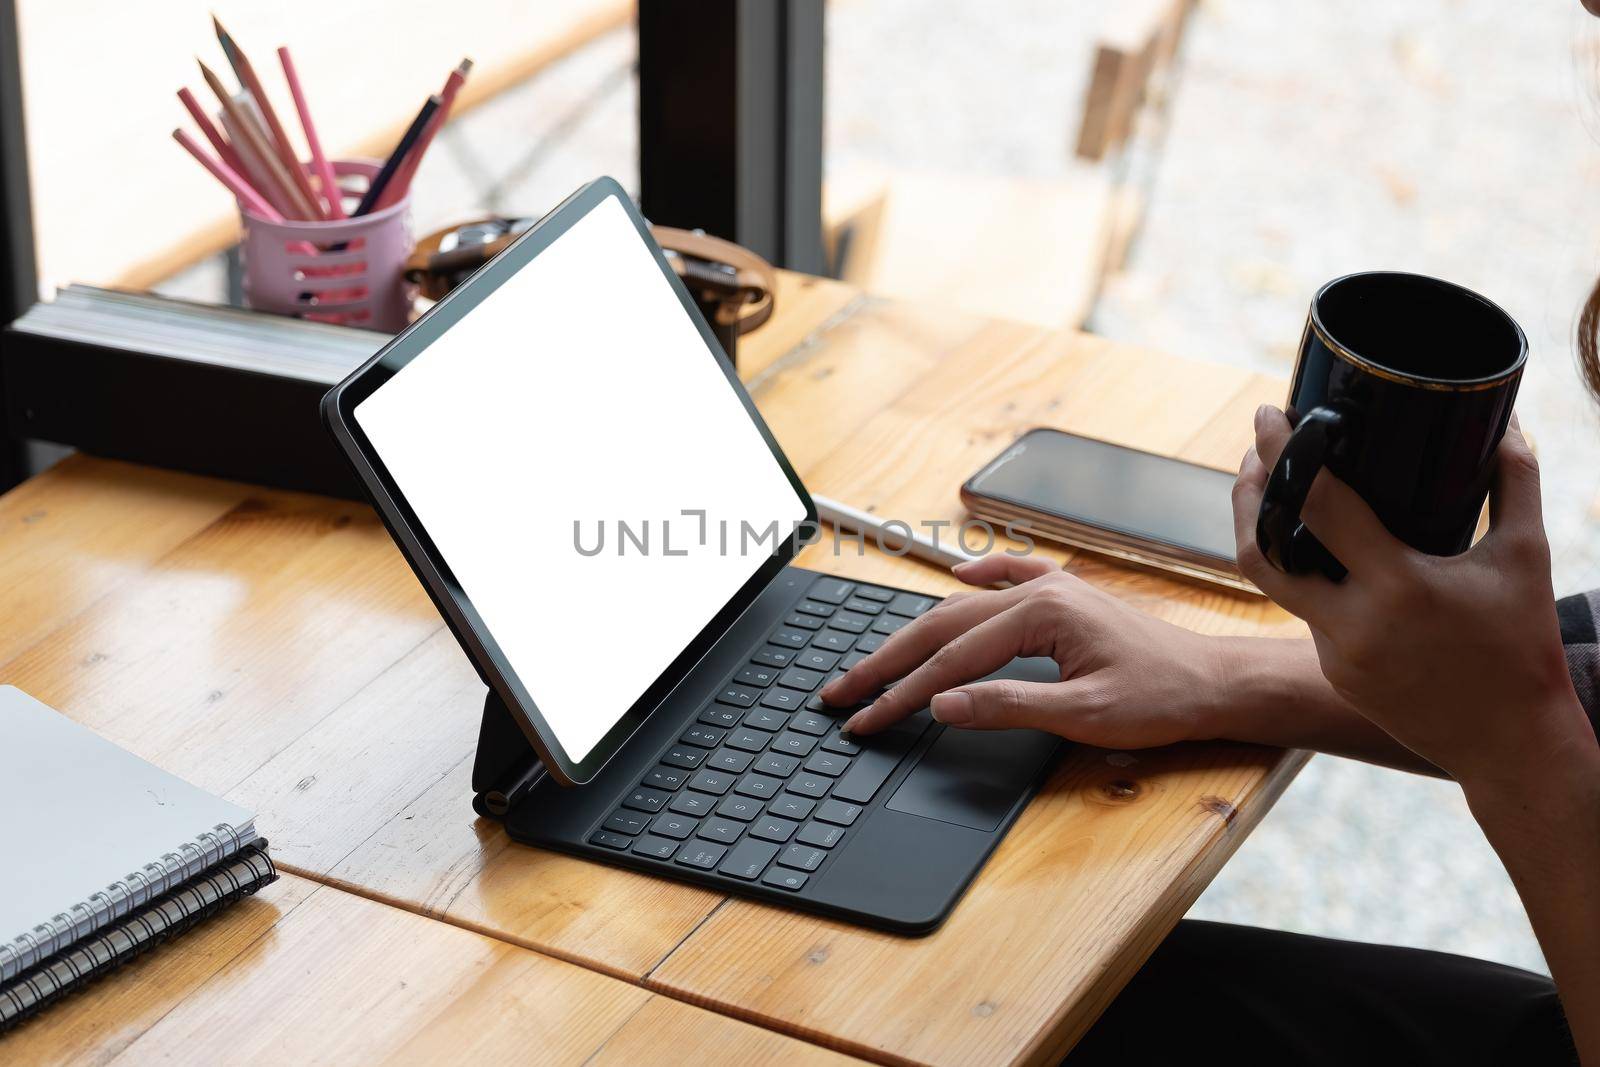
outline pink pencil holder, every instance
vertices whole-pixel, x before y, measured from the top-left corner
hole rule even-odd
[[[242,248],[244,293],[250,308],[311,320],[397,333],[409,323],[414,287],[405,281],[403,267],[413,248],[409,192],[394,204],[360,217],[326,221],[267,221],[241,206],[244,237]],[[367,161],[332,161],[337,178],[358,177],[370,182],[380,169],[379,163]],[[346,210],[353,210],[353,204],[347,199]]]

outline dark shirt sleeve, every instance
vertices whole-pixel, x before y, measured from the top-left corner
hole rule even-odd
[[[1597,633],[1596,615],[1600,608],[1600,590],[1563,598],[1557,602],[1557,612],[1569,670],[1578,696],[1600,736],[1600,637]]]

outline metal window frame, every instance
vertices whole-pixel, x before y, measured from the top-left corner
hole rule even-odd
[[[0,0],[0,221],[0,326],[11,323],[38,299],[38,280],[21,78],[19,34],[14,0]],[[0,492],[10,488],[28,474],[25,443],[12,437],[6,420],[4,398],[0,394]]]
[[[646,0],[638,6],[640,208],[653,223],[698,228],[745,245],[778,266],[814,273],[823,273],[822,208],[824,0]]]

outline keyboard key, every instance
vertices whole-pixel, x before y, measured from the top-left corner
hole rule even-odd
[[[722,873],[744,880],[755,880],[778,852],[778,845],[747,838],[734,847],[722,862],[717,869]]]
[[[897,632],[911,621],[911,619],[899,616],[885,615],[879,617],[873,624],[871,628],[872,632],[881,635],[888,636]]]
[[[693,726],[680,739],[683,743],[704,749],[714,749],[720,744],[725,735],[726,731],[718,728],[706,726]]]
[[[789,614],[784,621],[786,626],[813,631],[821,628],[824,624],[824,620],[815,616],[801,614],[797,612]]]
[[[627,850],[633,843],[631,838],[620,834],[602,830],[594,833],[588,840],[592,844],[621,851]]]
[[[833,578],[821,578],[816,581],[808,592],[808,597],[812,600],[835,605],[843,603],[855,590],[855,584]]]
[[[751,826],[750,836],[779,843],[787,842],[799,827],[800,823],[768,814],[759,819]]]
[[[850,650],[855,640],[855,635],[829,628],[818,633],[811,643],[815,647],[842,654]]]
[[[761,665],[752,664],[744,667],[735,675],[734,682],[758,688],[765,688],[775,679],[777,669]]]
[[[888,604],[887,611],[892,614],[907,617],[915,617],[922,614],[935,605],[936,601],[931,597],[908,593],[900,593]]]
[[[726,818],[713,817],[700,826],[697,836],[701,838],[726,844],[730,844],[737,840],[745,828],[743,824]]]
[[[764,801],[759,798],[731,795],[723,799],[717,810],[716,814],[748,822],[763,813]]]
[[[863,651],[858,648],[847,655],[842,659],[839,665],[841,669],[847,671],[858,664],[867,657],[868,653]]]
[[[725,854],[726,846],[722,844],[694,841],[686,843],[674,858],[677,863],[702,869],[712,869]]]
[[[850,765],[850,758],[840,754],[819,750],[812,755],[805,763],[805,769],[811,772],[832,777],[836,777],[844,773]]]
[[[643,832],[649,821],[645,815],[638,812],[621,809],[611,815],[603,824],[605,829],[630,836]]]
[[[740,774],[747,770],[754,757],[749,753],[724,748],[714,754],[708,762],[708,768]]]
[[[662,763],[673,767],[691,770],[697,768],[704,759],[706,755],[705,751],[697,748],[684,746],[674,746],[662,758]]]
[[[636,840],[633,845],[632,851],[637,854],[665,860],[671,858],[679,847],[676,841],[649,835],[644,835]]]
[[[853,824],[864,809],[859,804],[849,803],[830,798],[818,806],[815,815],[816,820],[847,827]]]
[[[780,681],[783,686],[807,692],[814,690],[821,684],[825,674],[816,671],[803,669],[798,667],[793,667],[783,672]]]
[[[771,744],[772,750],[781,753],[801,757],[808,756],[816,745],[816,738],[808,735],[785,731],[774,739]]]
[[[781,784],[780,780],[768,776],[752,773],[741,780],[735,788],[736,793],[766,799],[776,795]]]
[[[725,727],[735,725],[740,721],[742,713],[737,709],[719,705],[714,705],[702,711],[699,717],[699,722],[721,727]]]
[[[641,786],[635,789],[623,802],[623,806],[636,810],[653,813],[659,811],[669,798],[670,794],[660,790]]]
[[[803,873],[778,867],[773,867],[761,879],[763,884],[792,891],[798,891],[803,887],[809,876]]]
[[[728,684],[716,698],[719,703],[745,708],[754,704],[760,695],[759,691],[748,687],[736,684]]]
[[[863,598],[858,595],[847,600],[841,607],[845,610],[868,615],[877,615],[883,611],[883,604],[872,600]]]
[[[832,848],[843,838],[845,831],[841,827],[813,821],[805,825],[795,839],[798,843],[826,849]]]
[[[793,652],[789,649],[771,646],[767,646],[752,657],[752,662],[778,668],[782,668],[789,665],[793,657]]]
[[[821,736],[827,733],[833,726],[833,721],[827,716],[814,711],[801,711],[791,717],[788,726],[790,730],[815,736]]]
[[[659,766],[647,773],[641,784],[647,786],[671,792],[683,784],[686,776],[685,772],[680,769],[666,766]]]
[[[812,798],[821,798],[832,784],[832,778],[818,774],[805,773],[788,782],[786,788],[789,792]]]
[[[698,818],[710,813],[715,803],[715,798],[702,793],[693,792],[691,782],[691,791],[686,791],[679,794],[674,798],[669,806],[669,810],[685,815]]]
[[[848,737],[841,733],[837,732],[823,741],[822,746],[824,750],[844,755],[855,755],[861,751],[861,744],[852,737]]]
[[[794,662],[796,667],[814,671],[827,672],[839,663],[839,654],[814,648],[799,652]]]
[[[733,786],[736,776],[719,771],[703,770],[689,782],[689,789],[720,796],[726,793]]]
[[[834,785],[833,796],[841,800],[864,804],[868,802],[894,770],[904,756],[920,737],[921,729],[891,730],[875,738],[872,748],[865,748],[856,756],[852,768]]]
[[[784,628],[777,631],[769,639],[770,643],[779,646],[797,650],[806,646],[810,640],[810,635],[808,631],[791,628]]]
[[[887,640],[887,636],[881,633],[868,633],[858,638],[855,644],[855,651],[870,653],[876,651]]]
[[[850,612],[841,611],[829,620],[829,626],[835,629],[842,630],[852,634],[862,634],[874,623],[871,617]]]
[[[781,778],[788,778],[800,766],[800,759],[796,757],[769,752],[757,760],[753,767],[755,771]]]
[[[767,810],[769,814],[796,820],[803,820],[809,815],[816,805],[814,800],[801,796],[786,794],[775,799],[770,803]]]
[[[886,603],[894,598],[896,592],[886,589],[869,586],[859,586],[855,592],[855,596],[880,603]]]
[[[780,686],[769,690],[763,699],[761,704],[784,711],[799,710],[803,705],[806,698],[806,693],[784,688]]]
[[[682,840],[694,833],[697,822],[694,818],[668,811],[659,815],[651,825],[651,832],[659,836]]]
[[[807,871],[815,871],[821,864],[826,857],[827,853],[820,849],[808,846],[796,844],[789,847],[778,860],[779,865]]]
[[[835,604],[821,602],[811,599],[801,601],[796,607],[797,612],[811,615],[815,617],[826,617],[832,614],[837,609]]]
[[[763,707],[758,707],[750,710],[744,717],[744,725],[755,729],[775,732],[784,728],[789,718],[787,712]]]
[[[763,752],[774,735],[761,730],[757,730],[746,727],[739,727],[730,732],[727,739],[727,745],[733,748],[756,753]],[[736,768],[741,771],[745,768]]]

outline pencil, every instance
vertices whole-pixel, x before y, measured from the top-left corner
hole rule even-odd
[[[241,164],[231,145],[223,137],[210,118],[201,107],[191,91],[186,87],[179,90],[177,95],[184,106],[222,161],[235,171],[241,170]]]
[[[227,91],[216,75],[203,62],[197,60],[203,76],[243,139],[242,143],[250,148],[261,160],[273,185],[281,187],[284,202],[291,205],[295,216],[304,219],[316,219],[321,217],[299,191],[277,154],[256,131],[256,121],[244,111]]]
[[[440,94],[441,104],[425,128],[417,146],[408,156],[380,202],[379,207],[386,207],[404,197],[408,191],[421,162],[431,143],[448,118],[457,94],[473,66],[471,58],[464,58],[450,74]]]
[[[342,220],[345,216],[341,202],[341,195],[332,166],[324,154],[289,48],[279,47],[277,53],[297,111],[313,164],[322,186],[321,192],[327,204],[329,218]]]
[[[241,177],[225,163],[208,155],[186,130],[174,129],[171,136],[254,213],[271,222],[283,222],[283,217],[269,204]]]
[[[268,147],[274,150],[296,190],[312,209],[311,218],[321,219],[325,214],[317,208],[318,200],[306,176],[291,142],[248,58],[213,14],[214,27],[220,44],[241,85],[253,98],[269,133]]]
[[[354,215],[361,216],[370,213],[379,202],[401,164],[417,143],[424,129],[441,104],[441,98],[436,94],[430,96],[419,111],[393,151],[369,186]]]
[[[251,147],[230,116],[225,112],[219,114],[219,121],[231,139],[241,164],[239,172],[257,191],[268,202],[285,218],[298,217],[281,188],[273,181],[265,164]]]

